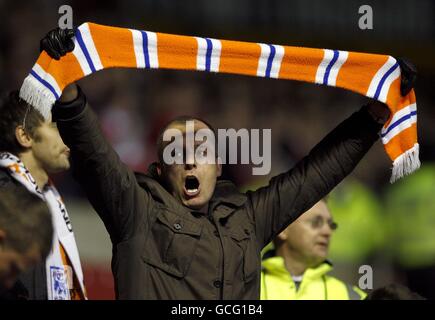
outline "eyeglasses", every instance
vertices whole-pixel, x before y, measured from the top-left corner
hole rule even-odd
[[[335,230],[338,228],[338,224],[331,219],[325,220],[327,219],[324,219],[320,216],[316,216],[316,217],[310,220],[309,219],[310,226],[314,229],[318,229],[322,228],[325,223],[327,223],[329,225],[330,229],[334,231]]]

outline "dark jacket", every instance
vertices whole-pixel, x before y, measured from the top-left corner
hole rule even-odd
[[[354,114],[335,129],[292,169],[271,179],[269,185],[254,192],[240,193],[231,181],[218,181],[206,215],[186,208],[167,192],[152,173],[136,175],[123,163],[101,133],[96,116],[86,104],[85,96],[81,92],[79,97],[69,104],[58,104],[54,108],[59,130],[64,141],[71,149],[73,174],[84,189],[91,203],[102,219],[110,235],[113,245],[112,269],[115,281],[116,296],[120,299],[258,299],[260,292],[260,250],[294,220],[332,190],[345,176],[349,174],[378,137],[379,125],[373,121],[366,111],[362,110]]]
[[[10,289],[4,292],[0,292],[0,300],[41,300],[47,300],[47,281],[46,276],[45,261],[43,261],[30,270],[20,275],[14,286]],[[0,167],[0,188],[7,188],[11,190],[19,188],[26,188],[17,181],[4,169]]]

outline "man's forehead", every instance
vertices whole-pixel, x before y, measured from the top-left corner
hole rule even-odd
[[[201,129],[209,129],[211,130],[205,123],[199,120],[187,120],[185,121],[177,121],[170,124],[169,125],[165,130],[165,131],[169,129],[175,129],[179,130],[183,133],[185,133],[187,129],[187,123],[189,122],[193,122],[195,132]]]
[[[305,213],[301,216],[307,219],[314,218],[312,217],[318,216],[322,216],[326,218],[330,218],[331,216],[331,214],[325,202],[323,201],[319,201],[310,209]]]

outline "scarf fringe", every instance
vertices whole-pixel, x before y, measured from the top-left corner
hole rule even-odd
[[[419,145],[417,142],[412,148],[408,150],[404,153],[394,160],[393,164],[392,175],[389,183],[394,183],[399,179],[405,176],[410,174],[419,169],[421,164],[419,158]]]
[[[40,112],[46,121],[49,117],[51,112],[51,109],[56,100],[52,92],[45,87],[38,81],[30,75],[26,77],[20,90],[20,97]]]

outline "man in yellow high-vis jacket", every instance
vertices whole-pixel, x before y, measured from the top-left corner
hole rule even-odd
[[[261,278],[261,300],[358,300],[366,298],[366,294],[356,287],[349,285],[338,279],[327,274],[333,269],[331,263],[326,260],[328,254],[329,244],[332,233],[337,227],[326,205],[325,201],[321,200],[278,235],[274,241],[275,249],[275,255],[270,256],[271,251],[265,253]]]

